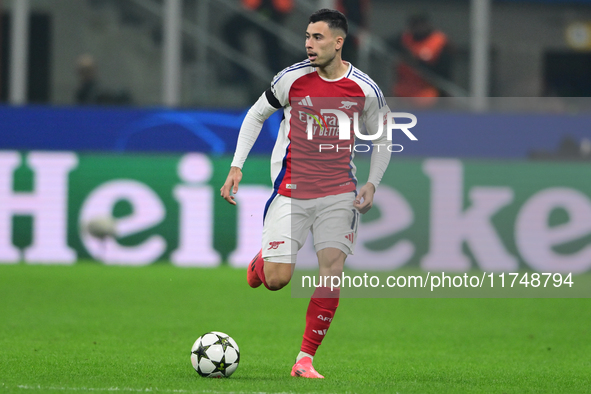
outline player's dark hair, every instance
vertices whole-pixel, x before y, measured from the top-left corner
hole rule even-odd
[[[347,19],[344,14],[336,10],[329,9],[321,9],[312,14],[309,19],[309,23],[315,23],[320,21],[327,22],[329,29],[340,29],[346,34],[344,35],[348,34],[348,24]]]

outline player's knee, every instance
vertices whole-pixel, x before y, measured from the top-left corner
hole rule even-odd
[[[342,269],[342,268],[344,264],[344,257],[342,256],[342,252],[338,251],[341,253],[332,253],[334,254],[328,256],[327,261],[327,266],[331,268],[332,269]]]
[[[272,290],[278,290],[286,286],[289,282],[291,278],[291,269],[290,265],[282,264],[265,264],[265,276],[268,287]]]
[[[279,290],[286,286],[289,282],[291,278],[276,274],[272,274],[268,276],[266,276],[266,278],[267,284],[270,290]]]
[[[331,274],[338,273],[342,272],[344,266],[344,262],[347,256],[341,250],[334,248],[327,248],[322,250],[318,253],[319,261],[320,265],[323,269],[331,272]]]

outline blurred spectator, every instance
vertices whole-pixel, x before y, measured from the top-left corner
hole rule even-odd
[[[223,31],[225,42],[239,52],[244,52],[244,44],[243,40],[244,36],[247,32],[254,32],[259,36],[263,43],[267,66],[272,72],[276,72],[284,67],[283,56],[279,39],[276,35],[270,33],[246,17],[241,13],[236,13],[223,25]],[[241,0],[242,5],[246,12],[257,12],[266,19],[282,24],[293,8],[293,0]],[[233,64],[234,68],[231,77],[227,79],[232,83],[248,82],[249,78],[248,72],[242,67]]]
[[[396,79],[392,89],[393,95],[399,97],[437,97],[442,96],[442,92],[431,82],[426,74],[431,74],[449,80],[451,76],[452,54],[451,47],[445,33],[435,29],[426,13],[410,16],[406,29],[398,36],[390,40],[390,44],[402,55],[402,59],[395,67]]]
[[[343,59],[354,63],[358,62],[358,50],[364,34],[368,29],[368,24],[370,5],[370,0],[337,0],[335,8],[345,14],[350,25],[349,36],[347,40],[348,42],[343,48]],[[357,27],[354,29],[350,28],[353,26]]]
[[[79,85],[76,91],[75,100],[77,104],[91,104],[96,102],[97,91],[96,70],[96,66],[93,56],[85,54],[80,56],[77,60],[76,67],[79,79]]]
[[[82,105],[128,105],[132,102],[130,93],[124,90],[116,91],[109,91],[101,88],[97,78],[97,65],[92,55],[84,54],[77,59],[76,66],[79,80],[79,84],[75,94],[75,103]]]

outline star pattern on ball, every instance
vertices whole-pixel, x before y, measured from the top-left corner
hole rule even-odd
[[[228,347],[233,347],[228,338],[220,337],[218,334],[219,342],[222,346],[224,351],[225,352]]]
[[[201,345],[203,346],[199,346],[197,350],[193,353],[197,355],[199,359],[204,358],[208,358],[207,353],[206,355],[206,350],[209,349],[210,346],[205,346]]]
[[[225,371],[228,366],[229,366],[225,361],[225,354],[219,362],[218,362],[211,360],[210,360],[214,365],[216,367],[214,371],[212,371],[212,374],[216,372],[220,372],[225,375]]]

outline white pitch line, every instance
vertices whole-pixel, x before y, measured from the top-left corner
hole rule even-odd
[[[37,390],[74,391],[85,391],[108,392],[144,392],[148,393],[152,392],[157,393],[179,393],[196,394],[200,393],[217,394],[270,394],[265,392],[223,392],[206,390],[198,391],[193,390],[173,389],[143,388],[145,389],[118,387],[101,388],[85,387],[66,387],[52,386],[30,385],[19,385],[11,387],[1,383],[0,388],[6,388],[4,389],[16,388],[24,390]],[[272,393],[275,394],[291,394],[288,392],[282,392],[280,393]]]
[[[174,393],[218,393],[213,391],[192,391],[184,390],[180,389],[176,390],[167,389],[161,390],[157,388],[146,388],[144,389],[112,387],[106,388],[80,387],[70,387],[48,386],[42,386],[38,385],[34,386],[28,385],[19,385],[15,387],[19,389],[30,390],[39,390],[74,391],[96,391],[100,392],[104,391],[109,392],[116,392],[120,391],[125,392],[151,392]]]

